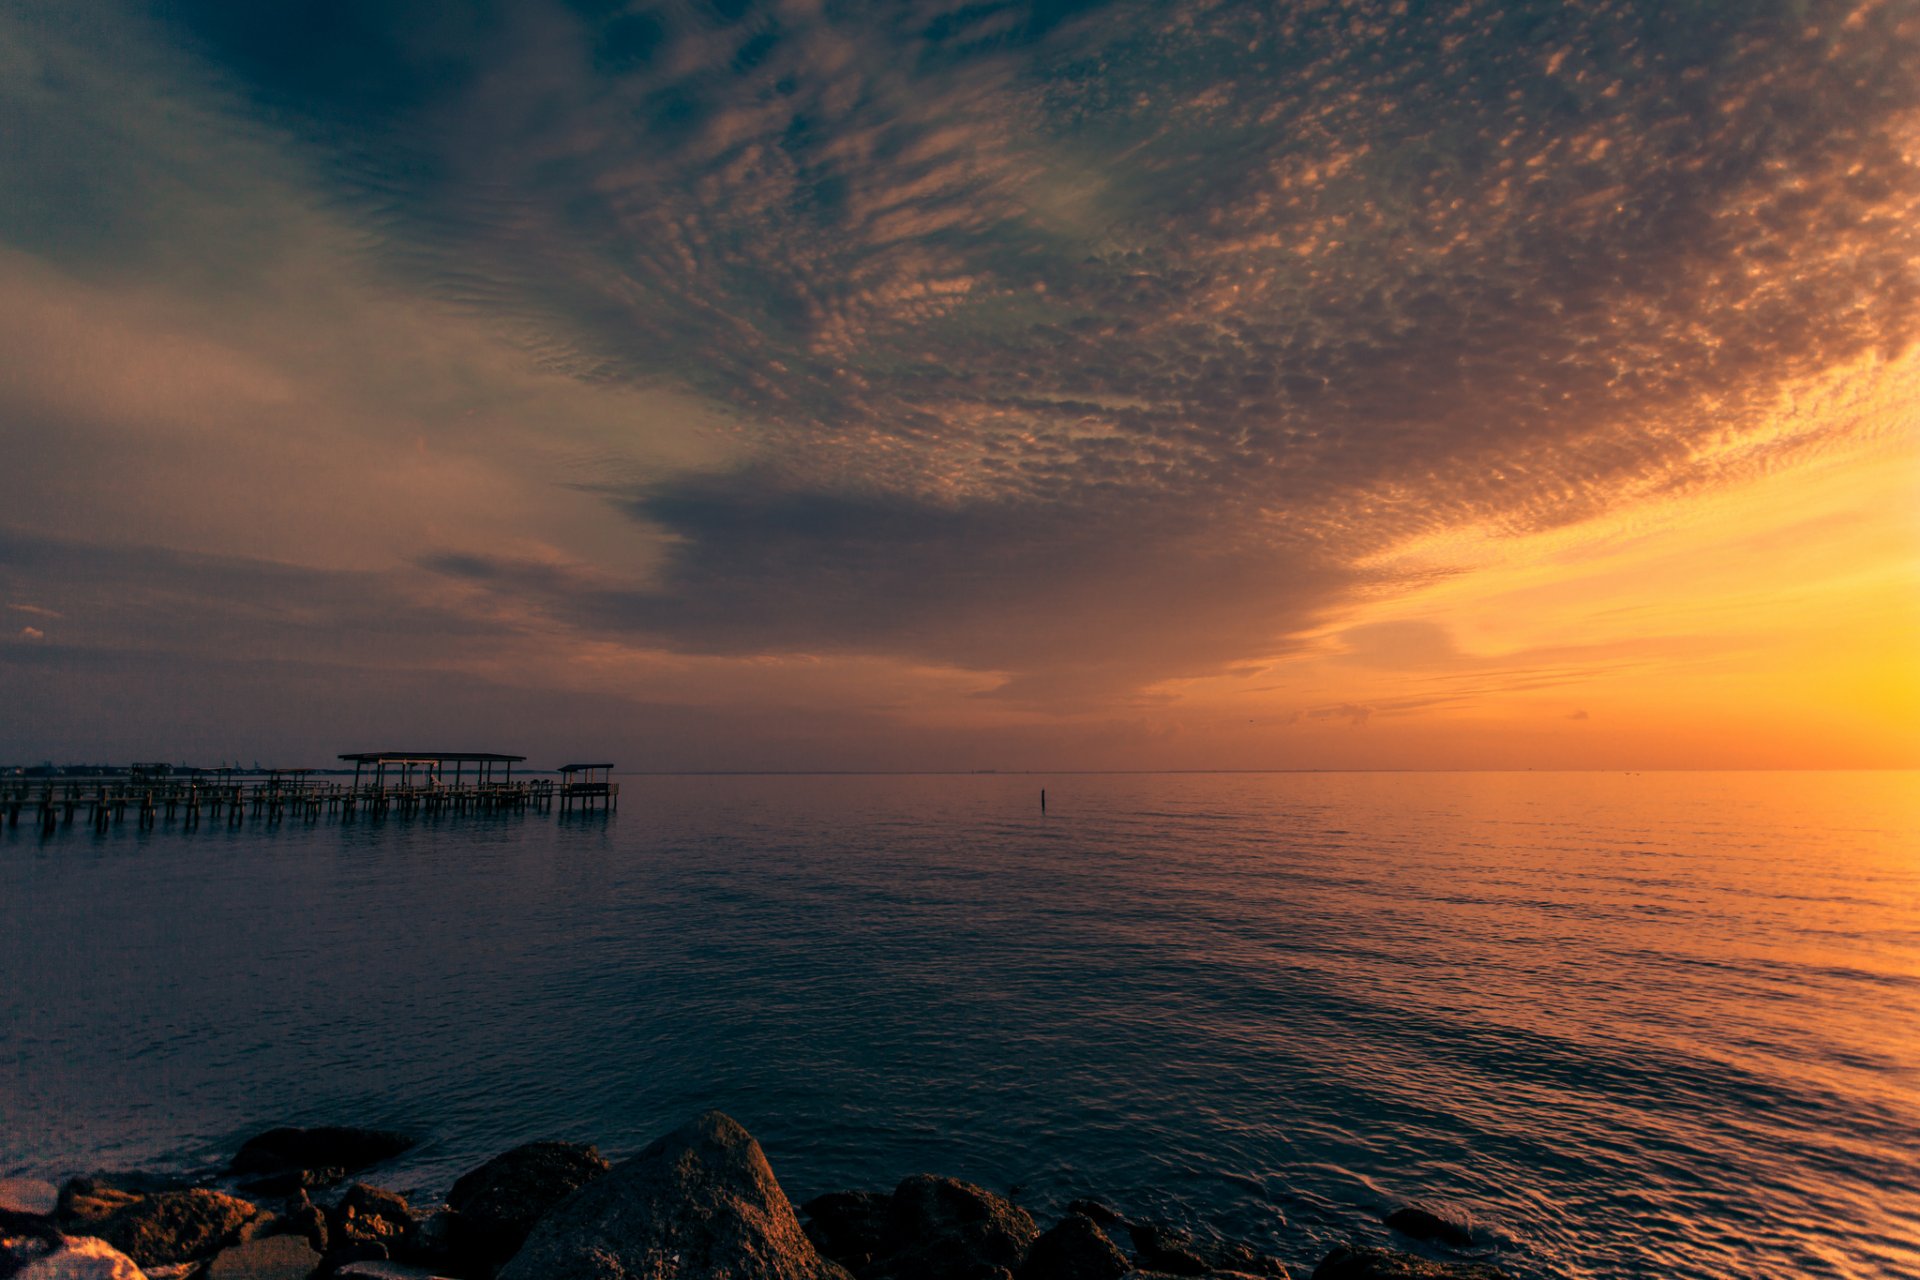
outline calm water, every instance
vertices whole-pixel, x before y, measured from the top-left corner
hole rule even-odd
[[[1920,1276],[1920,775],[1362,775],[630,778],[615,819],[456,819],[309,828],[0,835],[0,1172],[54,1175],[96,1167],[197,1166],[268,1123],[350,1122],[407,1128],[427,1141],[383,1182],[435,1192],[483,1157],[536,1136],[589,1139],[618,1155],[711,1104],[750,1126],[794,1197],[933,1169],[1008,1189],[1042,1213],[1083,1192],[1266,1244],[1303,1270],[1339,1238],[1386,1238],[1377,1218],[1403,1197],[1444,1198],[1473,1207],[1517,1275],[1544,1277]]]

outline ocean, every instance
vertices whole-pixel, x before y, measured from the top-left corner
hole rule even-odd
[[[1014,1195],[1043,1219],[1080,1194],[1278,1253],[1301,1275],[1344,1239],[1397,1243],[1379,1220],[1402,1201],[1447,1202],[1471,1211],[1495,1260],[1519,1277],[1920,1276],[1920,775],[1908,773],[1526,773],[626,777],[614,816],[469,816],[268,827],[0,833],[0,1172],[52,1178],[94,1169],[190,1169],[221,1161],[246,1135],[273,1124],[342,1123],[406,1129],[422,1142],[376,1180],[431,1197],[485,1157],[535,1137],[594,1141],[615,1158],[711,1106],[754,1131],[790,1196],[890,1185],[913,1171],[948,1173]]]

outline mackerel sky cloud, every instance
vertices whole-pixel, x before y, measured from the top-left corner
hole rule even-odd
[[[1836,468],[1911,467],[1920,245],[1920,9],[1908,1],[1826,3],[636,4],[620,0],[130,5],[23,0],[0,13],[0,451],[12,473],[0,522],[0,592],[37,635],[0,643],[0,685],[39,717],[0,731],[0,750],[310,752],[380,747],[436,728],[557,750],[602,741],[637,762],[678,767],[1049,764],[1432,763],[1466,709],[1540,690],[1538,742],[1592,743],[1610,722],[1602,683],[1753,648],[1767,626],[1667,612],[1597,635],[1495,636],[1493,606],[1434,601],[1533,558],[1618,556],[1643,512],[1684,542],[1693,504],[1735,499],[1911,566],[1910,532],[1878,539],[1766,486]],[[191,733],[127,724],[109,706],[161,672],[193,705]],[[295,672],[314,698],[291,727],[260,701]],[[1589,764],[1631,752],[1625,739],[1553,756]],[[1609,578],[1608,619],[1634,608],[1624,568]]]

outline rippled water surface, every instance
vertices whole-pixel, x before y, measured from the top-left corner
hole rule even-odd
[[[1920,1276],[1920,776],[1909,774],[1298,774],[1294,775],[629,778],[614,818],[463,818],[225,830],[0,835],[0,1172],[56,1175],[96,1167],[199,1166],[266,1124],[342,1122],[406,1128],[426,1141],[382,1181],[434,1192],[485,1156],[532,1137],[580,1137],[625,1152],[711,1104],[749,1125],[794,1197],[934,1170],[1009,1189],[1043,1213],[1084,1192],[1268,1246],[1304,1272],[1337,1239],[1388,1239],[1378,1217],[1405,1198],[1469,1205],[1511,1271],[1534,1277]]]

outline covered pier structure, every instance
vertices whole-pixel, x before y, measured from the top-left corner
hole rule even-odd
[[[559,792],[562,813],[578,807],[583,810],[597,808],[612,810],[618,807],[619,785],[611,781],[611,773],[614,766],[610,763],[572,763],[561,766],[556,772],[562,777]]]
[[[349,813],[357,805],[377,814],[397,809],[403,812],[460,812],[549,808],[555,784],[549,779],[512,780],[513,764],[525,762],[526,756],[486,752],[390,751],[343,753],[337,758],[356,767],[344,812]]]

